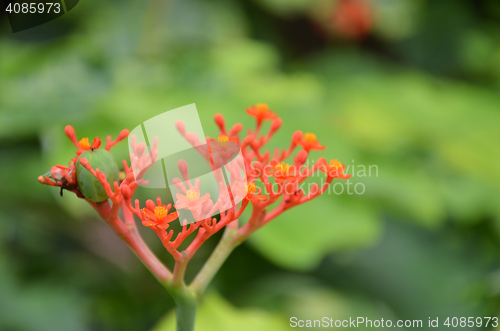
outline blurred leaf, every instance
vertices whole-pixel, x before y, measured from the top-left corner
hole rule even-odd
[[[374,30],[383,37],[390,40],[397,40],[407,38],[414,34],[417,26],[418,21],[422,15],[421,11],[423,6],[424,1],[406,0],[375,0],[373,7],[375,14]]]
[[[441,231],[430,232],[413,225],[397,221],[388,220],[385,224],[384,236],[378,244],[366,249],[355,251],[338,253],[326,259],[318,273],[322,275],[321,280],[349,292],[359,293],[371,297],[375,297],[389,305],[402,317],[410,319],[419,318],[426,319],[431,316],[442,318],[448,316],[492,316],[491,304],[492,290],[487,281],[490,277],[487,271],[497,264],[498,254],[491,255],[490,236],[467,228],[462,233],[448,229]]]
[[[397,319],[395,314],[384,302],[371,300],[360,295],[349,295],[333,290],[311,277],[286,274],[276,274],[261,279],[255,284],[244,290],[242,295],[247,303],[275,311],[283,312],[287,316],[293,317],[304,320],[321,320],[325,317],[335,320],[356,319],[357,316],[362,316],[367,319],[375,320],[386,319]],[[321,329],[321,326],[313,329]]]
[[[9,264],[7,264],[3,254],[0,254],[0,290],[1,294],[0,299],[0,328],[10,330],[62,331],[67,330],[81,331],[86,330],[84,314],[83,310],[85,303],[80,301],[77,296],[70,289],[52,284],[32,284],[28,286],[22,286],[16,282],[14,276],[9,270]]]
[[[378,237],[380,233],[380,225],[377,213],[369,207],[342,200],[337,196],[330,197],[322,196],[314,200],[286,212],[265,226],[250,237],[250,243],[262,254],[278,265],[293,269],[304,270],[316,267],[327,253],[337,250],[372,244]]]
[[[259,4],[275,13],[283,16],[287,16],[296,15],[300,13],[309,11],[312,7],[320,1],[314,0],[258,0]]]
[[[462,64],[464,68],[472,73],[487,74],[494,65],[494,59],[495,51],[499,52],[496,41],[481,30],[479,31],[470,31],[465,33],[461,47],[462,48],[459,54],[461,55]]]
[[[438,189],[437,183],[429,176],[417,165],[405,165],[401,162],[398,168],[393,166],[395,165],[382,163],[378,165],[380,172],[379,177],[372,177],[361,180],[367,188],[367,194],[374,197],[383,204],[385,210],[389,211],[395,215],[399,215],[422,225],[430,227],[435,227],[445,221],[445,210],[442,197]]]
[[[196,322],[195,331],[230,331],[239,330],[244,331],[267,330],[279,331],[284,330],[289,330],[288,319],[277,314],[272,314],[259,309],[252,308],[240,309],[234,307],[213,291],[205,297],[198,309]],[[151,331],[175,331],[175,314],[171,312]]]

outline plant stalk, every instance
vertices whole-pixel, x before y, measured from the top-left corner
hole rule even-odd
[[[176,315],[176,325],[177,323],[176,330],[179,331],[194,331],[195,320],[196,318],[197,304],[196,300],[176,300],[176,309],[175,307]]]
[[[198,298],[189,290],[185,284],[182,284],[178,286],[171,286],[171,284],[164,284],[166,289],[170,293],[173,298],[175,302],[176,324],[176,331],[193,331],[195,323],[197,307],[198,303]]]
[[[199,298],[208,285],[227,258],[236,246],[238,246],[241,241],[237,240],[237,230],[231,227],[226,226],[223,236],[211,255],[188,288]]]

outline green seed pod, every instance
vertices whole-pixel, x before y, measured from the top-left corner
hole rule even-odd
[[[106,201],[108,197],[103,186],[94,175],[80,164],[80,158],[86,158],[93,169],[98,169],[106,175],[106,179],[112,188],[114,181],[119,181],[119,171],[116,163],[111,153],[103,149],[97,149],[95,150],[89,150],[82,153],[78,159],[76,165],[76,175],[78,188],[85,198],[94,202],[101,202]]]

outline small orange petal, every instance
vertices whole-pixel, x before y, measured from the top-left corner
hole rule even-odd
[[[169,224],[166,222],[163,223],[158,225],[158,226],[160,229],[165,230],[169,227]]]
[[[143,225],[148,227],[155,226],[156,224],[155,222],[148,220],[144,220],[146,221],[142,221],[142,223]]]
[[[178,219],[178,212],[176,211],[172,213],[167,215],[164,220],[165,223],[168,223],[176,219],[177,217]]]

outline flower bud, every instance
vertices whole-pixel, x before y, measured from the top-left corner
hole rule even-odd
[[[299,167],[303,165],[307,160],[308,156],[308,152],[305,150],[300,150],[298,154],[295,159],[295,164]]]
[[[140,142],[142,143],[137,144],[135,148],[135,154],[137,157],[141,157],[143,154],[146,148],[146,147],[145,143]]]
[[[75,132],[73,127],[69,125],[68,124],[65,128],[65,133],[68,138],[76,145],[77,145],[76,137]]]
[[[185,130],[185,126],[183,122],[179,120],[175,123],[177,130],[182,134],[180,135],[185,135],[186,131]]]
[[[129,134],[129,130],[125,129],[123,130],[122,130],[116,139],[116,141],[120,141],[126,138]]]
[[[214,115],[214,120],[217,126],[219,127],[220,131],[225,132],[225,121],[223,115],[222,115],[218,113]]]
[[[281,118],[278,118],[274,119],[271,125],[269,134],[271,135],[275,133],[281,127],[282,123],[282,119]]]
[[[187,163],[184,159],[180,159],[178,162],[178,168],[182,176],[186,181],[189,180],[188,167]]]
[[[152,211],[154,210],[156,206],[153,200],[149,199],[150,200],[147,200],[145,204],[146,208]]]
[[[295,145],[296,144],[302,139],[303,135],[302,131],[298,130],[296,131],[295,131],[292,137],[292,141]]]
[[[243,129],[243,125],[240,123],[236,123],[232,128],[230,131],[229,136],[231,136],[231,137],[237,134]]]
[[[126,200],[130,200],[132,196],[132,193],[129,186],[127,185],[122,184],[121,191],[121,193],[124,199]]]

